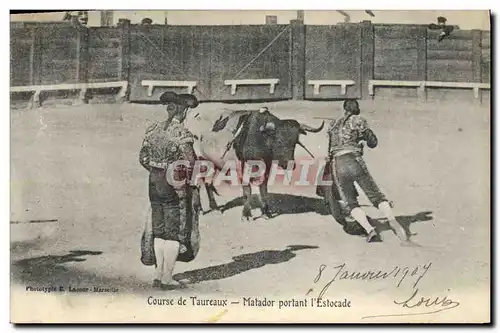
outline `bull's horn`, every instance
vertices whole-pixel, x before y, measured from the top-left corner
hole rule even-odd
[[[300,129],[304,130],[305,131],[316,133],[320,132],[323,128],[325,123],[323,120],[322,123],[320,127],[316,128],[314,128],[305,124],[300,123]]]
[[[305,152],[308,152],[310,156],[314,159],[315,158],[313,154],[306,148],[304,144],[299,141],[298,140],[298,144],[305,150],[307,151]]]

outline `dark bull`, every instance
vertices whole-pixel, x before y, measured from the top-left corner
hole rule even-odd
[[[262,161],[265,166],[265,170],[262,181],[259,185],[262,215],[268,218],[272,217],[272,213],[267,201],[267,182],[273,161],[277,161],[280,168],[287,169],[289,161],[295,161],[294,153],[296,145],[300,145],[304,149],[314,158],[312,154],[300,141],[300,135],[307,135],[307,132],[318,133],[324,128],[324,121],[317,129],[292,119],[280,119],[268,111],[266,107],[259,111],[251,111],[245,112],[239,115],[237,130],[237,135],[233,143],[234,150],[243,170],[245,169],[245,164],[249,161]],[[249,220],[251,216],[251,185],[247,183],[242,185],[245,203],[243,208],[242,217]],[[215,189],[212,184],[207,184],[207,193],[210,203],[210,209],[218,209],[214,196]],[[229,116],[219,118],[215,123],[212,129],[213,133],[224,129],[229,119]]]

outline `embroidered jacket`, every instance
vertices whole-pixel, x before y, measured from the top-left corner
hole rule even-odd
[[[163,169],[168,169],[169,165],[178,161],[187,161],[191,164],[188,168],[189,176],[196,160],[196,155],[193,148],[194,136],[190,131],[185,128],[183,124],[173,118],[165,129],[166,121],[158,122],[148,127],[146,131],[145,135],[139,155],[140,163],[143,167],[149,171],[151,167]]]
[[[374,148],[377,146],[378,142],[377,138],[373,131],[369,128],[367,121],[362,117],[358,115],[346,115],[331,122],[328,129],[329,147],[329,155],[332,155],[342,151],[352,151],[361,155],[363,154],[363,146],[362,141],[366,141],[368,148]]]

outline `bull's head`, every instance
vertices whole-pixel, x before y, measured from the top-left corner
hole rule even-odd
[[[305,146],[300,140],[300,135],[307,135],[307,132],[318,133],[324,128],[324,121],[319,127],[315,128],[291,119],[286,119],[284,120],[279,120],[277,125],[275,123],[275,134],[273,142],[273,160],[278,161],[278,165],[282,168],[287,168],[289,161],[294,161],[295,146],[300,145],[313,159],[314,156]]]
[[[317,133],[321,131],[324,126],[324,121],[319,127],[315,128],[292,119],[280,119],[265,109],[259,110],[245,110],[233,111],[228,114],[223,114],[215,122],[212,128],[212,132],[217,132],[230,127],[234,134],[238,128],[243,131],[235,144],[235,148],[238,154],[241,158],[250,160],[255,158],[259,159],[264,158],[269,161],[277,161],[280,167],[286,169],[288,166],[289,161],[294,161],[294,156],[295,148],[297,144],[307,151],[310,156],[314,158],[312,154],[304,145],[300,140],[300,135],[307,135],[308,132]],[[228,123],[232,117],[234,120],[231,126]]]
[[[260,122],[257,135],[265,137],[265,143],[263,148],[270,154],[265,158],[273,161],[277,161],[279,168],[287,169],[289,161],[295,161],[294,153],[296,145],[300,145],[314,159],[313,155],[300,140],[300,135],[307,135],[308,132],[317,133],[321,131],[324,126],[324,121],[319,127],[315,128],[292,119],[280,119],[266,110],[257,113],[253,113],[255,121]]]

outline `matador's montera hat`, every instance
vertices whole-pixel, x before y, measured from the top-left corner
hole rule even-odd
[[[159,99],[161,103],[165,105],[167,104],[174,103],[172,104],[182,105],[193,109],[197,107],[199,103],[197,99],[194,95],[190,94],[177,94],[173,92],[169,91],[167,91],[161,95]]]

